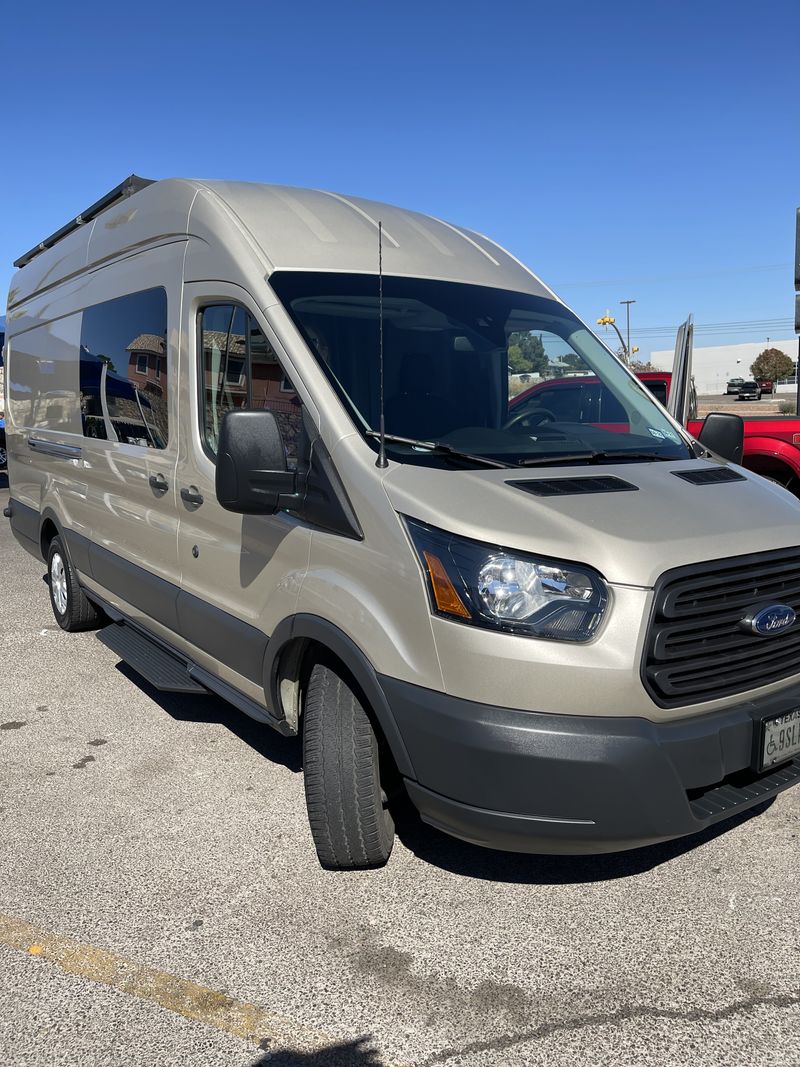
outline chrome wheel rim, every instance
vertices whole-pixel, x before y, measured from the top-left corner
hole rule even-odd
[[[67,586],[66,575],[63,561],[58,553],[54,553],[51,562],[50,569],[51,589],[54,603],[59,614],[61,615],[65,614],[67,607]]]
[[[6,468],[7,464],[7,454],[6,449],[0,446],[0,468]]]

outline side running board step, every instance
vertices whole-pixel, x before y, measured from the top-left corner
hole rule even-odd
[[[134,670],[156,688],[163,691],[204,694],[209,693],[205,687],[190,677],[187,663],[164,649],[158,644],[124,622],[114,622],[97,633],[98,640],[118,655]]]

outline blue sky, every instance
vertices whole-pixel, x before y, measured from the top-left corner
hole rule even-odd
[[[13,259],[128,175],[223,177],[321,187],[401,204],[486,232],[524,260],[589,321],[611,308],[624,321],[620,300],[633,297],[633,342],[647,349],[671,347],[674,338],[646,332],[675,325],[691,310],[699,324],[778,319],[786,325],[697,335],[696,345],[792,336],[794,217],[800,198],[800,3],[781,0],[721,3],[716,0],[545,4],[540,1],[406,0],[402,3],[190,4],[143,2],[132,5],[13,4],[3,16],[6,113],[0,188],[0,285],[6,291]]]

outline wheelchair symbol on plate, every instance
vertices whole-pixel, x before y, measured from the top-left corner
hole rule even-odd
[[[767,755],[773,755],[777,750],[777,745],[775,741],[774,737],[771,737],[767,747]]]

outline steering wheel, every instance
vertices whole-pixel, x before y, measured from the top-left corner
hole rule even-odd
[[[513,416],[504,424],[503,429],[508,430],[520,429],[521,430],[534,429],[547,422],[557,422],[556,415],[548,409],[542,407],[538,407],[534,409],[522,412]]]

